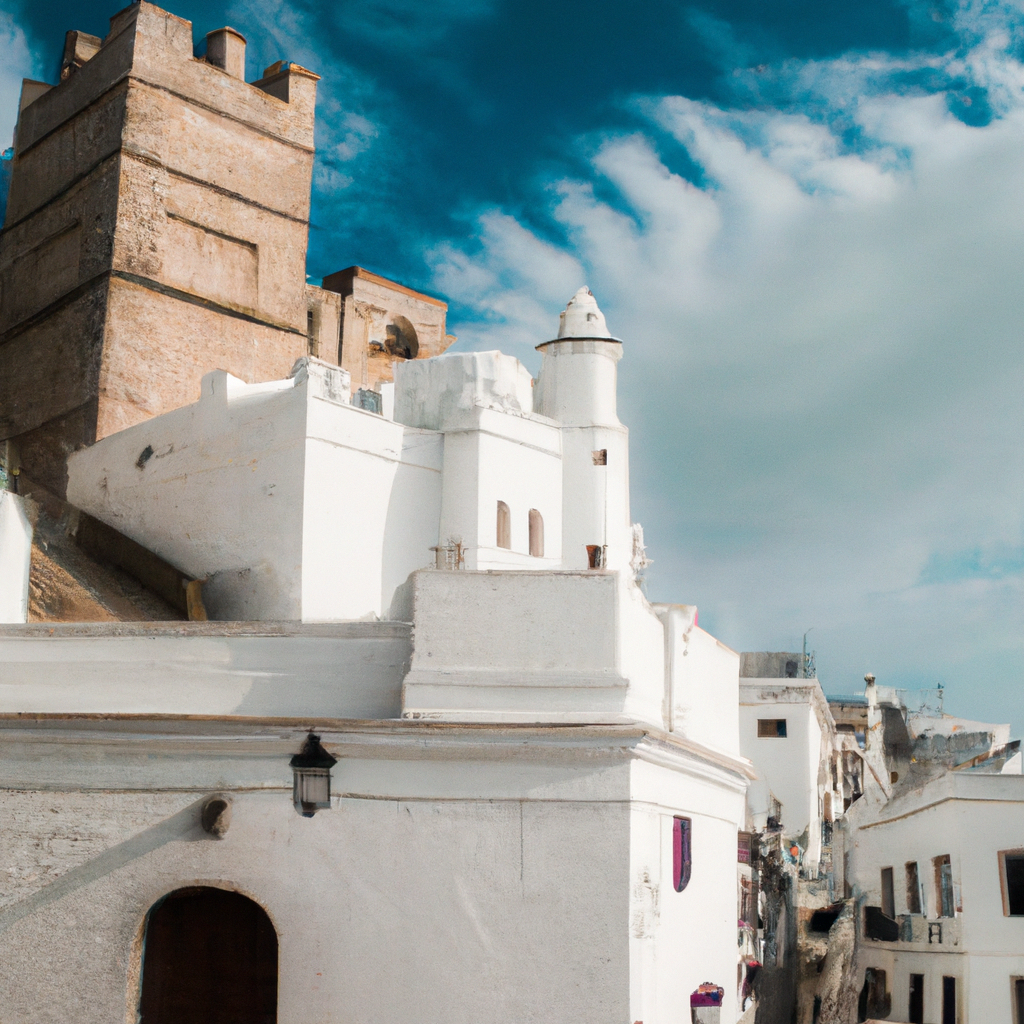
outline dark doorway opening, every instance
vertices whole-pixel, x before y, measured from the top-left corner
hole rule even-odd
[[[875,968],[866,968],[865,973],[865,979],[860,995],[858,1006],[858,1020],[862,1022],[871,1019],[888,1017],[891,1010],[891,995],[887,990],[886,971]]]
[[[909,1024],[923,1024],[924,1020],[924,974],[911,974],[909,992]]]
[[[956,1003],[956,981],[955,977],[943,976],[942,1024],[957,1024]]]
[[[1007,911],[1010,916],[1024,916],[1024,855],[1018,854],[1004,854],[1004,866],[1006,883]]]
[[[267,914],[257,903],[238,893],[209,887],[194,887],[174,891],[151,908],[145,930],[140,1007],[140,1024],[277,1024],[278,950],[277,934]]]

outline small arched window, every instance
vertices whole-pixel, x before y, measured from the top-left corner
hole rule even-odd
[[[511,549],[511,518],[509,506],[504,501],[497,501],[497,508],[496,535],[496,543],[499,548]]]
[[[544,527],[543,518],[540,512],[534,508],[529,511],[529,551],[531,556],[540,558],[544,556]]]

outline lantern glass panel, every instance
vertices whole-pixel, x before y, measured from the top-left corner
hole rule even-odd
[[[317,768],[296,768],[294,772],[294,785],[293,792],[296,808],[302,811],[330,808],[330,770]]]

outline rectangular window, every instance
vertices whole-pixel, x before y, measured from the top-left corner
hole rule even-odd
[[[911,1024],[924,1024],[924,974],[911,974],[909,988],[909,1008],[908,1019]]]
[[[890,918],[895,918],[894,879],[892,867],[886,867],[881,869],[881,905],[882,913]]]
[[[954,917],[954,906],[952,877],[950,855],[943,855],[933,859],[936,891],[936,901],[940,917]]]
[[[1024,978],[1019,977],[1015,977],[1011,979],[1011,997],[1013,1012],[1013,1024],[1024,1024]]]
[[[922,914],[920,882],[917,862],[909,862],[905,865],[906,877],[906,897],[908,914]]]
[[[1024,916],[1024,851],[1002,851],[999,855],[1001,871],[1001,884],[1004,900],[1004,915],[1009,916]]]
[[[787,734],[787,719],[780,719],[764,720],[758,719],[758,725],[757,734],[759,738],[786,738]]]
[[[607,466],[607,449],[602,449],[592,451],[592,461],[595,466]]]
[[[955,977],[943,976],[942,1015],[942,1024],[957,1024],[956,999],[956,981]]]

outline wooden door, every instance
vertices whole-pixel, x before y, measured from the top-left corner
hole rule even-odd
[[[150,913],[145,932],[140,1009],[141,1024],[277,1024],[278,946],[276,932],[267,914],[258,904],[237,892],[205,887],[195,887],[175,891],[156,904]]]

